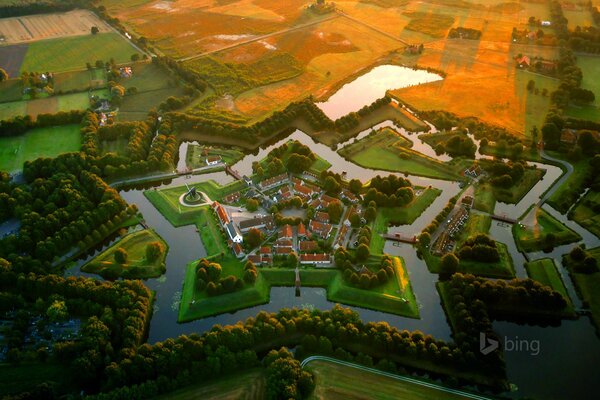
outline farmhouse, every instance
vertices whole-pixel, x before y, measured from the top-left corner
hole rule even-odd
[[[331,259],[329,254],[325,253],[321,253],[323,254],[301,254],[300,257],[300,263],[303,264],[327,264],[331,263]]]
[[[208,158],[207,156],[205,163],[206,161],[207,166],[215,165],[219,164],[222,160],[223,159],[219,156],[209,156]]]
[[[239,201],[241,197],[241,196],[240,192],[234,192],[224,197],[223,201],[226,203],[234,203]]]
[[[515,61],[516,61],[517,66],[520,68],[526,68],[530,67],[531,63],[529,56],[523,55],[521,57],[517,57]]]

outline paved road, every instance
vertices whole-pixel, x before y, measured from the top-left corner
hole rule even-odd
[[[241,46],[251,43],[263,40],[275,36],[280,35],[302,29],[328,21],[339,17],[341,15],[333,15],[326,18],[313,21],[303,24],[281,30],[267,34],[255,37],[247,40],[222,47],[218,49],[213,50],[190,56],[178,59],[179,62],[183,62],[192,60]]]
[[[398,375],[386,372],[356,364],[324,356],[312,356],[305,359],[301,362],[301,366],[304,368],[307,364],[313,361],[324,361],[337,364],[367,372],[384,376],[404,382],[437,390],[450,394],[464,397],[465,399],[486,400],[490,400],[490,398],[475,394],[453,389],[440,385],[405,376]]]

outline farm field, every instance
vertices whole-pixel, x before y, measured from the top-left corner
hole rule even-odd
[[[31,161],[41,157],[55,157],[63,153],[80,151],[81,143],[80,129],[78,125],[66,125],[54,127],[34,129],[20,136],[8,137],[0,137],[0,170],[9,172],[21,170],[25,161]]]
[[[260,399],[264,397],[265,387],[265,377],[262,370],[250,370],[220,378],[209,383],[204,383],[197,385],[192,385],[168,394],[160,396],[156,399],[163,400],[186,400],[201,399],[228,400],[249,400]]]
[[[14,102],[0,103],[0,119],[6,119],[21,115],[29,115],[33,118],[40,114],[53,114],[61,111],[84,110],[90,107],[89,92],[74,93],[61,95],[57,95],[40,99],[30,100],[22,100]],[[91,93],[102,98],[107,98],[108,94],[108,89],[93,90]]]
[[[121,239],[82,267],[81,270],[85,272],[98,274],[108,279],[114,279],[118,277],[126,279],[142,279],[155,278],[161,276],[165,271],[165,260],[168,247],[165,241],[152,230],[145,229],[143,230],[131,233]],[[148,260],[146,256],[146,246],[154,242],[159,242],[163,247],[163,253],[155,260]],[[120,248],[124,249],[128,255],[126,263],[122,264],[117,263],[114,258],[115,251]]]
[[[581,87],[593,91],[596,95],[596,99],[594,103],[589,105],[572,105],[566,109],[566,114],[571,117],[595,121],[600,121],[600,79],[597,78],[600,76],[600,58],[593,56],[577,55],[577,66],[582,69],[583,77]]]
[[[600,329],[600,272],[597,271],[592,273],[581,273],[575,271],[575,262],[571,259],[570,255],[567,254],[563,256],[563,263],[568,269],[577,289],[578,293],[582,300],[585,307],[589,307],[591,310],[592,320],[593,320],[597,330]],[[592,257],[595,259],[598,264],[600,264],[600,246],[586,251]]]
[[[355,400],[424,400],[428,399],[451,400],[466,399],[466,397],[457,394],[447,393],[435,388],[426,387],[413,383],[401,381],[393,378],[360,370],[361,369],[336,364],[327,361],[317,360],[308,364],[306,368],[315,374],[316,388],[308,399],[313,400],[329,399],[334,400],[350,399]]]
[[[112,32],[112,28],[91,12],[87,10],[74,10],[69,12],[21,16],[10,18],[4,18],[0,19],[0,37],[4,37],[4,44],[14,44],[28,42],[32,42],[46,39],[61,38],[72,36],[77,36],[90,35],[91,28],[94,26],[98,28],[100,33]]]
[[[100,34],[39,41],[29,44],[26,54],[20,67],[20,71],[43,71],[58,72],[85,69],[87,62],[93,64],[98,60],[108,61],[113,58],[116,63],[122,63],[129,62],[133,54],[140,54],[134,47],[117,33],[111,32]]]

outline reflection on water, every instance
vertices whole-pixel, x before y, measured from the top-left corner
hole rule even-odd
[[[331,119],[335,120],[352,112],[356,112],[363,107],[371,104],[376,100],[383,97],[387,90],[397,89],[435,81],[444,79],[439,75],[422,70],[418,70],[394,65],[382,65],[374,68],[367,73],[346,84],[328,99],[327,101],[315,104]]]

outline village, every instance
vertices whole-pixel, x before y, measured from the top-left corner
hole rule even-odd
[[[251,180],[245,177],[248,188],[243,194],[239,192],[231,193],[223,198],[223,205],[217,201],[212,202],[211,208],[218,220],[233,253],[238,259],[251,261],[256,265],[272,266],[280,263],[293,253],[298,254],[298,262],[302,265],[333,266],[332,252],[340,247],[351,247],[351,217],[356,213],[365,222],[359,205],[360,197],[344,189],[340,195],[340,199],[327,195],[320,187],[303,179],[284,173],[253,184]],[[294,226],[287,223],[277,228],[274,214],[268,211],[281,204],[286,204],[283,212],[300,222]],[[249,249],[244,244],[244,237],[254,230],[261,231],[266,239],[257,248]],[[261,208],[253,212],[241,209],[237,205],[243,199],[259,199]],[[340,221],[333,221],[326,209],[333,201],[342,205],[342,211]],[[294,207],[300,204],[306,208]],[[292,203],[293,198],[300,199]]]

